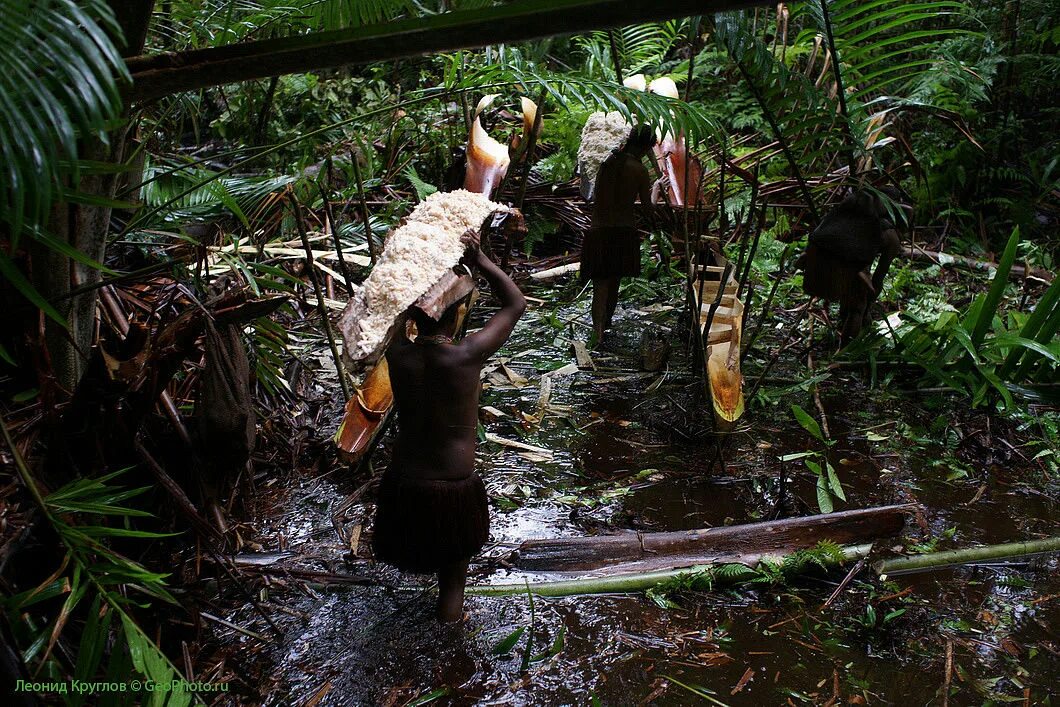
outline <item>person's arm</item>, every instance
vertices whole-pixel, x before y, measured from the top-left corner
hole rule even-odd
[[[640,202],[644,207],[649,207],[653,204],[651,195],[652,187],[651,180],[648,172],[641,163],[638,176],[638,194]]]
[[[469,258],[481,271],[501,305],[500,310],[492,316],[482,329],[467,336],[461,345],[483,361],[502,347],[512,332],[518,320],[526,309],[526,300],[519,288],[504,271],[497,266],[479,248],[474,248],[473,258]]]
[[[641,206],[641,210],[648,222],[650,230],[654,231],[655,227],[654,206],[652,196],[652,182],[648,172],[640,163],[639,175],[637,173],[638,185],[638,194]]]

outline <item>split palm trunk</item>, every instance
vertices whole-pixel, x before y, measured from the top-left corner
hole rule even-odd
[[[729,432],[744,412],[743,379],[740,367],[740,357],[744,304],[738,297],[739,285],[734,276],[735,270],[724,257],[716,253],[708,253],[711,262],[695,265],[696,283],[695,294],[699,326],[703,333],[704,355],[707,380],[714,416],[716,432]]]
[[[683,577],[702,577],[707,587],[717,584],[732,584],[762,576],[754,567],[743,564],[710,563],[701,565],[649,572],[577,579],[516,584],[474,585],[466,588],[466,594],[480,596],[508,596],[531,593],[541,596],[563,596],[614,593],[629,593],[645,591]],[[844,562],[866,557],[872,549],[872,543],[841,547],[840,558],[823,559],[822,564],[829,565],[840,559]],[[759,560],[782,566],[787,555],[760,556]]]

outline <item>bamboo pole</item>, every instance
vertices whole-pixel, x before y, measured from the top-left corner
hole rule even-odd
[[[519,595],[526,593],[556,597],[586,594],[631,593],[645,591],[683,575],[707,572],[722,566],[732,568],[732,572],[726,572],[724,577],[715,574],[713,582],[737,582],[759,576],[755,570],[745,565],[732,565],[707,564],[682,568],[635,574],[518,584],[478,585],[467,586],[465,593],[469,595],[495,597]],[[871,543],[842,547],[843,561],[856,560],[867,556],[872,547]],[[778,561],[784,559],[782,555],[769,558]]]
[[[908,557],[900,557],[879,561],[872,566],[883,580],[890,575],[898,575],[943,568],[978,562],[1004,559],[1056,552],[1060,552],[1060,535],[1039,540],[1008,543],[926,554]]]

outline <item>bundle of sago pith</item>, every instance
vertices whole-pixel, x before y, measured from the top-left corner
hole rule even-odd
[[[586,122],[581,135],[581,141],[578,153],[578,161],[581,173],[583,197],[591,201],[595,187],[595,182],[601,166],[606,159],[624,146],[630,135],[632,126],[620,112],[614,111],[609,113],[599,112],[593,113]]]
[[[414,209],[404,224],[389,234],[382,252],[368,278],[351,293],[350,300],[337,325],[345,338],[345,354],[348,362],[359,362],[380,352],[396,319],[460,260],[466,250],[460,238],[468,229],[479,230],[488,216],[497,210],[508,211],[509,207],[493,202],[483,195],[463,190],[433,193]]]

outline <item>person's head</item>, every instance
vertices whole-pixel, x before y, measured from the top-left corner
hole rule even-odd
[[[463,300],[461,300],[448,307],[437,321],[415,306],[409,308],[409,314],[416,326],[417,334],[425,336],[447,336],[451,337],[456,334],[458,317]]]
[[[639,157],[645,155],[656,143],[656,136],[654,131],[648,124],[642,123],[634,127],[623,149],[631,155]]]

